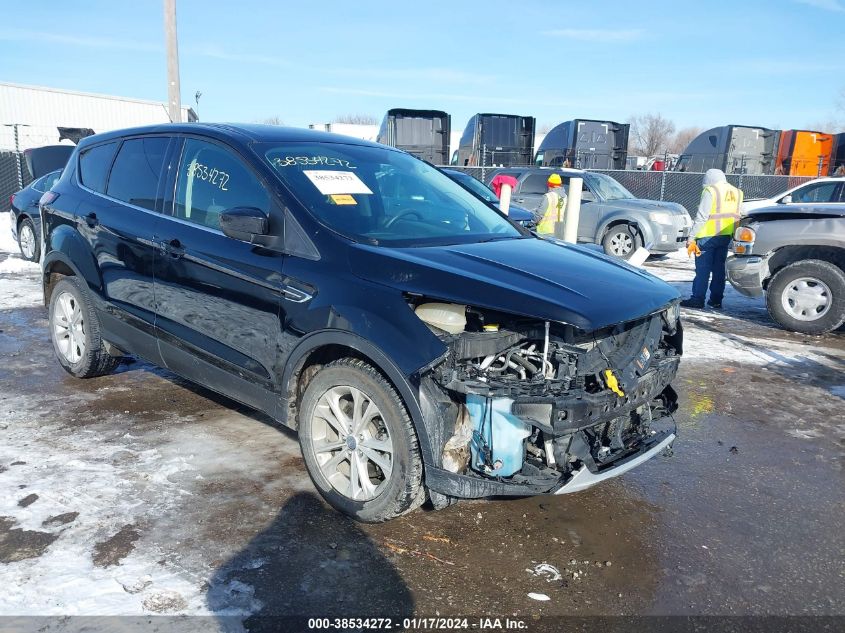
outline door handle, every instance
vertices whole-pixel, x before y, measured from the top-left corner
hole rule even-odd
[[[96,213],[92,212],[85,215],[85,221],[89,228],[93,228],[98,225],[99,222]]]
[[[185,253],[185,248],[178,239],[173,239],[162,243],[163,251],[164,253],[169,255],[175,259],[181,258]]]

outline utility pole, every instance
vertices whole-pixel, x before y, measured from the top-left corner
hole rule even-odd
[[[164,8],[164,24],[167,58],[168,100],[168,112],[171,122],[181,122],[181,96],[179,72],[178,50],[175,0],[163,0]]]

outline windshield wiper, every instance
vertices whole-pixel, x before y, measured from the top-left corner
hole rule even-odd
[[[524,238],[529,236],[518,235],[516,236],[494,236],[480,240],[476,243],[485,243],[490,242]]]

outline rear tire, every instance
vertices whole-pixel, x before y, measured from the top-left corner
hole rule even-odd
[[[89,378],[105,375],[112,372],[121,360],[107,353],[100,332],[100,325],[90,300],[87,289],[77,277],[65,277],[58,282],[53,289],[49,307],[49,324],[52,343],[59,363],[70,374],[79,378]]]
[[[635,226],[628,224],[620,224],[612,227],[607,231],[602,241],[602,245],[606,254],[626,260],[630,258],[637,249],[643,245],[642,239]]]
[[[18,243],[23,258],[29,261],[36,262],[40,261],[40,244],[37,231],[31,218],[26,217],[21,220],[18,229]]]
[[[772,319],[786,329],[807,334],[821,334],[835,330],[845,322],[845,272],[834,264],[820,260],[803,260],[784,267],[773,276],[766,290],[766,300],[769,313]]]
[[[347,358],[330,363],[321,369],[308,384],[299,407],[299,438],[305,464],[315,486],[328,503],[338,510],[364,522],[372,523],[390,520],[412,509],[424,500],[422,477],[423,468],[415,430],[402,400],[391,384],[375,369],[363,361]]]

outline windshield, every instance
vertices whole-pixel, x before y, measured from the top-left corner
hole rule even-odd
[[[495,204],[499,204],[499,199],[492,190],[491,190],[482,183],[470,175],[461,172],[449,171],[448,174],[475,193],[487,201]]]
[[[599,197],[604,200],[635,199],[632,194],[614,179],[603,174],[598,174],[589,172],[585,174],[585,179],[591,190]]]
[[[381,148],[330,143],[293,143],[277,144],[263,143],[256,147],[295,196],[321,223],[354,240],[389,246],[419,246],[474,242],[522,237],[523,233],[501,215],[435,168],[405,153]]]

